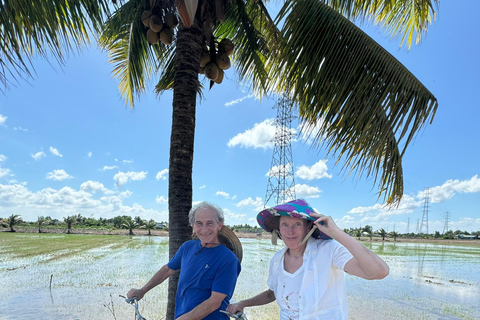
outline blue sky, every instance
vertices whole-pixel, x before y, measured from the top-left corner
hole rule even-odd
[[[0,218],[19,213],[26,221],[34,221],[41,215],[61,219],[71,214],[108,218],[122,214],[163,221],[168,220],[168,166],[172,95],[170,91],[157,98],[153,90],[153,81],[132,111],[122,100],[105,53],[93,46],[68,59],[64,67],[38,59],[34,62],[36,73],[35,80],[21,81],[0,95]],[[468,0],[460,6],[450,2],[442,2],[437,19],[421,43],[408,51],[405,47],[399,48],[399,39],[391,39],[381,30],[371,27],[364,30],[406,66],[438,99],[439,107],[434,121],[419,133],[403,158],[405,196],[397,209],[387,209],[377,197],[377,188],[370,178],[345,175],[332,157],[327,157],[325,150],[312,148],[309,142],[298,136],[292,144],[297,197],[305,198],[317,211],[332,216],[341,228],[370,225],[377,229],[415,232],[424,212],[424,189],[429,188],[429,232],[444,231],[445,213],[449,211],[449,229],[473,231],[480,230],[480,111],[477,93],[480,86],[480,21],[477,16],[480,6],[477,0]],[[204,92],[204,98],[198,102],[193,178],[193,198],[195,202],[204,200],[219,204],[225,211],[227,224],[255,224],[256,215],[263,207],[272,155],[275,116],[274,99],[255,100],[249,89],[238,81],[232,67],[222,84]]]

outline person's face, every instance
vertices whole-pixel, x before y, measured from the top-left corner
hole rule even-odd
[[[193,226],[194,231],[198,238],[200,239],[203,246],[210,243],[218,243],[218,233],[222,227],[224,223],[218,223],[216,219],[216,213],[213,209],[207,208],[198,209],[195,213],[195,220]]]
[[[307,224],[305,220],[300,218],[295,218],[287,216],[281,216],[279,221],[280,225],[279,228],[282,239],[286,246],[290,249],[296,249],[300,247],[302,241],[307,233],[308,233]]]

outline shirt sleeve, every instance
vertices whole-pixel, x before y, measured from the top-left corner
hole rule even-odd
[[[175,254],[173,258],[168,262],[167,266],[172,270],[177,270],[181,269],[181,264],[183,253],[185,249],[185,243],[181,245],[179,249]]]
[[[227,295],[231,297],[233,294],[238,276],[241,268],[238,259],[229,259],[219,268],[212,285],[212,291],[222,293]]]
[[[334,240],[329,240],[331,241],[335,241],[335,246],[333,254],[333,264],[338,268],[342,270],[344,270],[345,264],[353,258],[353,255],[341,244]]]

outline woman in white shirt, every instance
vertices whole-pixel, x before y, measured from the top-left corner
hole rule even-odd
[[[382,279],[388,275],[389,267],[380,257],[355,240],[339,228],[330,216],[325,216],[317,213],[302,199],[297,199],[270,209],[264,210],[258,214],[257,221],[263,229],[273,233],[273,239],[278,235],[287,246],[275,254],[270,263],[269,274],[267,282],[269,289],[253,297],[228,306],[227,311],[231,313],[243,312],[245,307],[257,306],[267,304],[276,300],[280,308],[280,320],[321,320],[345,320],[349,317],[344,286],[344,272],[369,280]]]

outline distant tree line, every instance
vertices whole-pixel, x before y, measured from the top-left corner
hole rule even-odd
[[[9,228],[11,232],[15,232],[15,226],[31,228],[33,227],[38,228],[38,232],[41,233],[46,229],[57,228],[65,228],[67,233],[71,233],[73,228],[107,229],[129,229],[129,234],[133,234],[134,229],[140,228],[148,230],[148,234],[151,235],[151,230],[156,229],[168,230],[168,222],[163,222],[157,223],[152,219],[148,221],[138,216],[134,217],[123,215],[108,219],[106,218],[101,218],[85,217],[80,214],[64,217],[63,220],[55,219],[48,216],[39,216],[36,221],[32,222],[24,221],[20,215],[13,214],[7,218],[0,218],[0,226],[4,228]]]
[[[72,228],[111,229],[124,229],[129,230],[129,234],[133,234],[133,229],[147,229],[150,236],[152,230],[157,229],[168,230],[168,222],[163,222],[157,223],[152,219],[147,221],[138,216],[134,217],[123,215],[108,219],[102,218],[85,217],[80,214],[64,217],[63,220],[54,219],[49,216],[39,216],[36,222],[31,222],[23,221],[20,215],[13,214],[7,218],[0,218],[0,226],[4,228],[9,228],[11,232],[15,232],[15,226],[32,227],[38,228],[39,233],[44,232],[44,229],[53,228],[63,228],[67,230],[67,233],[71,233]],[[466,231],[456,230],[457,231],[450,230],[443,234],[437,231],[432,234],[416,233],[400,233],[396,231],[387,232],[382,228],[374,231],[372,226],[366,225],[367,226],[356,228],[345,228],[344,231],[351,236],[359,239],[362,237],[368,237],[371,241],[375,237],[381,237],[383,242],[387,238],[393,238],[395,242],[397,238],[426,239],[454,239],[461,235],[472,235],[480,238],[480,230],[470,233]],[[243,232],[260,233],[264,231],[260,226],[251,226],[247,224],[240,224],[231,226],[227,225],[233,232]]]

